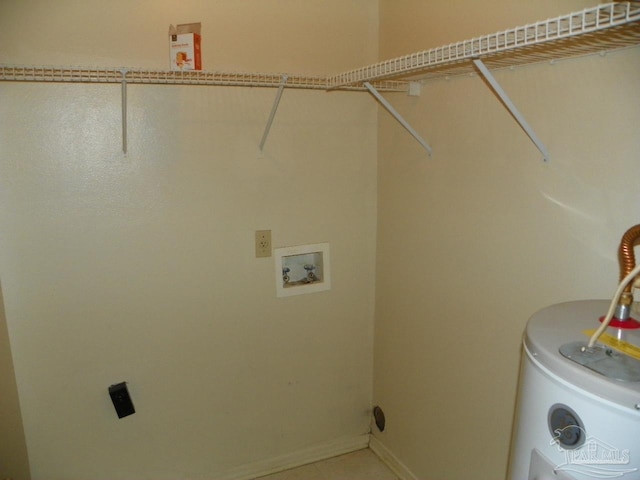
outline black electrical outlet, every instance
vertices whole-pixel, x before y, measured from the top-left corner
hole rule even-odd
[[[135,413],[135,409],[130,396],[125,382],[111,385],[108,390],[116,411],[119,418],[122,418]]]

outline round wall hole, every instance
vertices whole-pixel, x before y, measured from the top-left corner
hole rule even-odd
[[[376,426],[381,432],[384,431],[385,427],[386,421],[384,413],[380,407],[376,405],[373,409],[373,414]]]

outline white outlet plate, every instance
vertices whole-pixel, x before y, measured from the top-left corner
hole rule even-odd
[[[271,257],[272,253],[271,230],[259,230],[255,232],[255,256],[258,258]]]

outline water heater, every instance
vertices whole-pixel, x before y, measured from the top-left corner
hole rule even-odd
[[[640,235],[640,225],[625,233],[621,247],[623,265],[622,280],[613,300],[591,300],[561,303],[540,310],[529,319],[524,336],[516,413],[509,463],[508,480],[587,480],[617,478],[624,480],[640,480],[640,323],[635,318],[632,290],[639,285],[633,283],[640,271],[632,254],[633,244]],[[630,259],[625,257],[631,251]]]

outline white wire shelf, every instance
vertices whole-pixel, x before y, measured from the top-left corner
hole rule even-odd
[[[640,1],[608,3],[566,15],[377,63],[334,76],[315,76],[274,73],[234,73],[199,71],[174,71],[131,68],[110,68],[0,65],[0,81],[121,84],[122,95],[122,135],[123,153],[127,154],[127,84],[236,86],[243,87],[270,87],[278,90],[260,145],[263,149],[284,88],[335,90],[368,91],[412,134],[431,155],[431,147],[382,96],[379,92],[408,92],[412,96],[411,81],[477,72],[482,75],[547,161],[550,153],[489,71],[494,69],[598,53],[640,45]]]
[[[607,3],[558,17],[388,60],[332,76],[315,76],[287,74],[286,88],[328,90],[333,89],[366,91],[365,82],[372,84],[379,92],[405,92],[409,89],[407,80],[459,75],[475,72],[473,60],[481,59],[488,68],[494,69],[604,52],[608,50],[640,45],[640,1]],[[197,71],[173,71],[130,68],[61,67],[57,66],[25,66],[0,64],[0,81],[95,83],[120,83],[124,80],[129,84],[201,85],[268,87],[279,87],[285,74],[277,73],[240,73]]]
[[[128,84],[192,85],[262,87],[280,87],[286,77],[285,87],[290,88],[328,90],[328,77],[272,73],[239,73],[196,71],[174,71],[127,68],[62,67],[54,66],[32,66],[6,65],[0,64],[0,81],[79,83],[115,83],[120,84],[124,81]],[[401,81],[382,81],[375,84],[382,91],[404,92],[408,90],[408,83]],[[366,90],[364,86],[354,86],[346,85],[343,90]]]
[[[330,88],[342,88],[387,79],[425,79],[464,74],[475,72],[473,60],[481,59],[487,67],[494,69],[598,53],[608,50],[640,45],[640,2],[631,2],[617,2],[604,4],[577,12],[519,27],[399,57],[336,75],[329,79]]]

